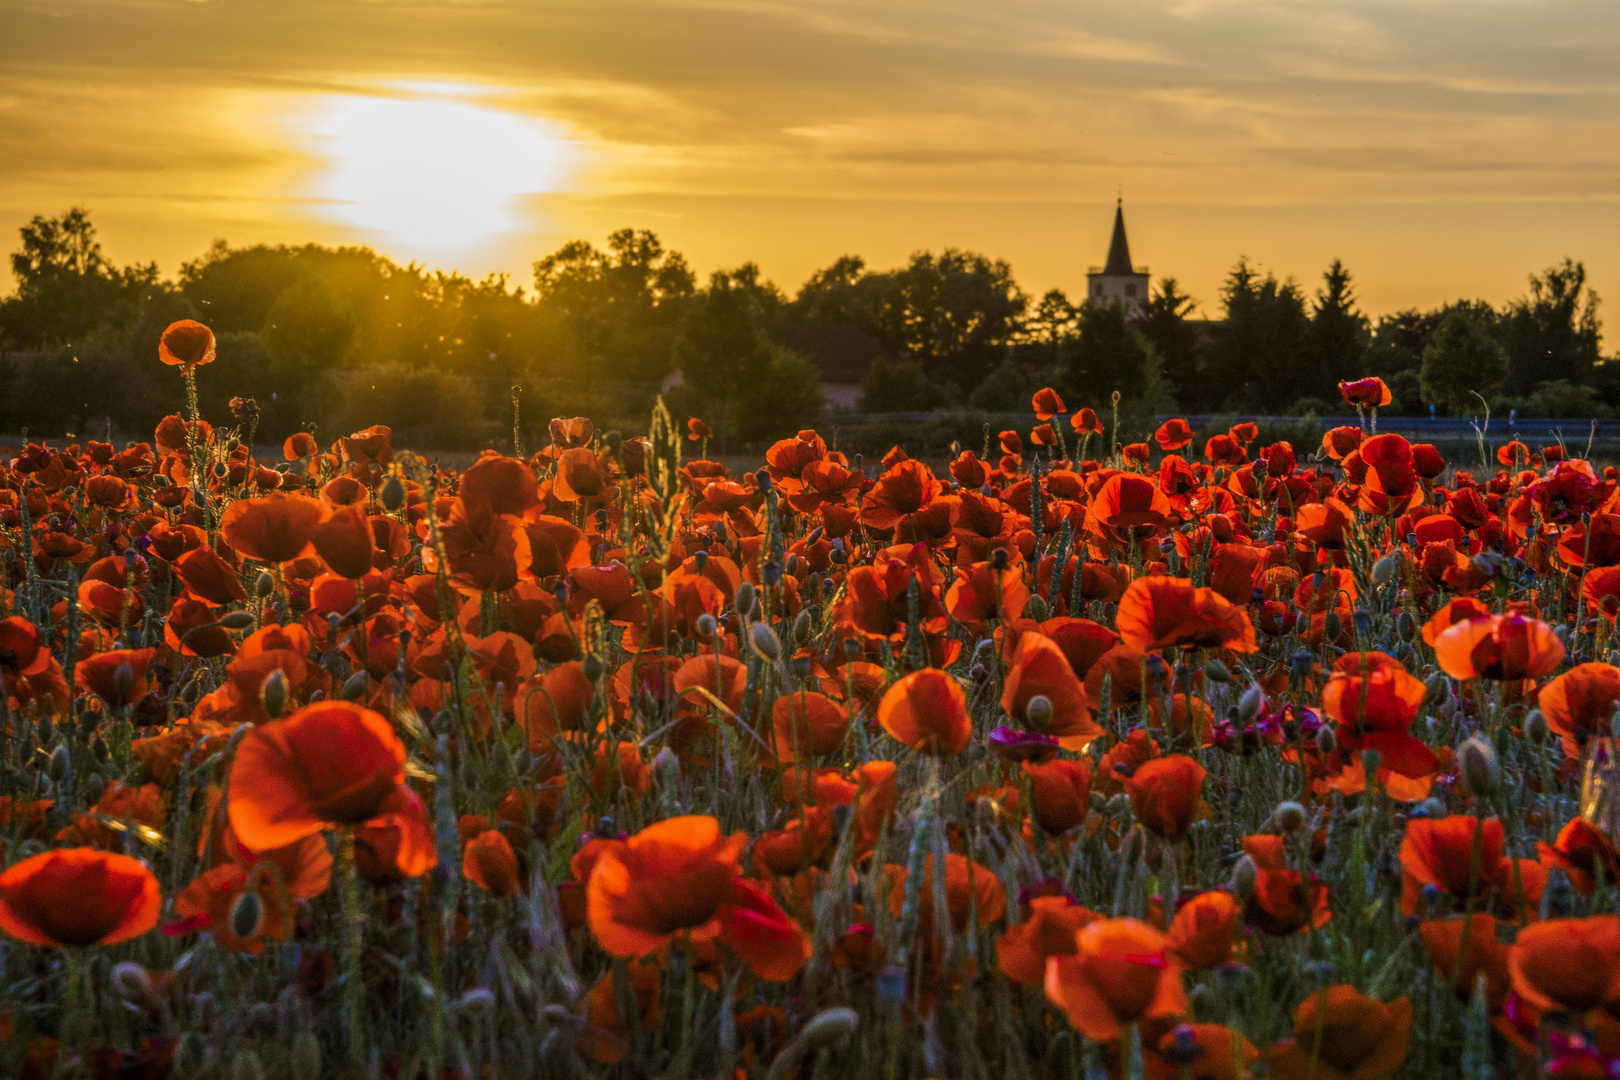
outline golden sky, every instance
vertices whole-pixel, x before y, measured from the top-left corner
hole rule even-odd
[[[529,263],[575,236],[599,242],[615,227],[652,228],[702,273],[752,258],[790,292],[813,270],[848,252],[889,267],[917,249],[965,246],[1010,261],[1024,289],[1084,291],[1084,271],[1104,258],[1115,195],[1123,190],[1134,259],[1178,280],[1214,314],[1222,276],[1240,254],[1313,289],[1330,258],[1344,259],[1372,313],[1468,296],[1499,302],[1524,293],[1526,275],[1568,255],[1585,261],[1599,294],[1620,291],[1620,4],[1600,0],[499,0],[0,0],[0,227],[7,249],[28,217],[88,205],[115,260],[157,260],[168,274],[211,242],[365,242],[400,260],[529,280]]]

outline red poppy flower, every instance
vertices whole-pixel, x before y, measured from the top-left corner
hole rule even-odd
[[[1071,427],[1079,434],[1083,436],[1100,435],[1104,429],[1095,411],[1090,408],[1083,408],[1070,419]]]
[[[945,757],[954,756],[966,748],[972,737],[972,723],[962,686],[954,677],[939,669],[927,668],[909,674],[896,682],[885,694],[878,707],[877,716],[882,727],[893,737],[916,750]]]
[[[1347,984],[1314,993],[1296,1009],[1294,1035],[1274,1046],[1268,1055],[1271,1077],[1276,1080],[1379,1080],[1395,1072],[1406,1059],[1411,1030],[1412,1014],[1411,999],[1404,997],[1385,1004],[1366,996]]]
[[[488,828],[466,842],[463,851],[463,874],[481,888],[495,896],[508,897],[516,895],[524,888],[517,857],[508,839],[499,829]]]
[[[778,697],[772,709],[775,748],[778,760],[790,764],[800,756],[815,756],[837,752],[844,743],[851,721],[846,711],[825,694],[801,691]]]
[[[1049,387],[1045,387],[1036,392],[1032,400],[1032,405],[1039,421],[1048,421],[1056,415],[1067,411],[1061,398],[1056,391]]]
[[[1181,906],[1175,915],[1168,932],[1169,948],[1177,963],[1189,970],[1211,969],[1230,959],[1241,929],[1242,908],[1230,893],[1220,890],[1210,890],[1198,894]]]
[[[687,440],[692,441],[698,441],[711,437],[711,432],[707,424],[699,418],[693,417],[688,420]]]
[[[1459,997],[1471,998],[1478,975],[1485,975],[1487,999],[1492,1012],[1501,1009],[1509,987],[1508,948],[1499,941],[1497,920],[1488,913],[1476,913],[1470,916],[1426,921],[1420,924],[1419,931],[1426,949],[1437,972],[1444,981],[1455,988]],[[1466,932],[1466,953],[1463,952]]]
[[[1504,838],[1502,823],[1493,817],[1482,822],[1474,817],[1456,815],[1443,818],[1416,818],[1408,821],[1399,852],[1403,875],[1402,904],[1405,915],[1418,913],[1423,886],[1431,885],[1460,900],[1489,892],[1502,859]]]
[[[1195,648],[1226,648],[1241,652],[1254,652],[1257,648],[1254,629],[1245,612],[1211,589],[1194,587],[1189,579],[1155,576],[1133,580],[1120,601],[1116,624],[1123,643],[1145,653],[1171,645]]]
[[[641,957],[689,931],[695,938],[711,939],[718,934],[721,908],[733,901],[739,874],[738,861],[748,841],[745,833],[722,837],[719,822],[709,817],[684,815],[650,825],[625,841],[610,841],[599,854],[587,882],[588,924],[599,946],[613,956]]]
[[[159,347],[159,358],[164,364],[181,367],[188,370],[210,363],[215,359],[216,347],[214,334],[208,327],[196,321],[187,319],[171,323],[161,335]]]
[[[1095,912],[1077,904],[1067,896],[1042,896],[1031,899],[1028,919],[1018,925],[1010,928],[999,937],[996,944],[997,961],[1002,972],[1015,981],[1030,986],[1044,986],[1048,959],[1054,956],[1074,955],[1078,950],[1076,934],[1088,924],[1102,917]]]
[[[1373,377],[1349,382],[1340,381],[1338,385],[1338,390],[1345,401],[1360,408],[1376,408],[1389,405],[1393,399],[1392,390],[1379,378]]]
[[[1168,453],[1192,444],[1195,434],[1183,418],[1172,418],[1161,425],[1155,433],[1154,437],[1160,448]]]
[[[316,530],[329,514],[328,508],[318,500],[304,496],[273,492],[264,497],[233,501],[225,510],[220,527],[223,538],[240,555],[268,564],[284,563],[311,553]]]
[[[1205,769],[1191,758],[1183,755],[1169,755],[1146,761],[1123,779],[1135,817],[1148,830],[1170,841],[1178,841],[1184,838],[1198,814],[1203,783],[1207,774]]]
[[[111,945],[143,935],[157,924],[161,908],[161,891],[154,873],[143,863],[130,857],[87,848],[49,850],[16,863],[0,874],[0,930],[19,940],[41,946]]]
[[[1513,991],[1526,1002],[1542,1011],[1583,1013],[1597,1007],[1620,1003],[1620,915],[1603,915],[1586,918],[1549,919],[1521,929],[1506,958]]]
[[[1473,619],[1453,625],[1436,638],[1434,646],[1437,663],[1451,677],[1463,680],[1478,678],[1517,680],[1538,678],[1552,673],[1564,661],[1565,649],[1549,625],[1514,612]]]
[[[1189,1011],[1179,972],[1168,956],[1169,941],[1164,934],[1145,923],[1128,917],[1092,921],[1076,934],[1076,951],[1071,955],[1053,955],[1048,961],[1045,980],[1046,997],[1065,1013],[1071,1024],[1088,1038],[1106,1042],[1119,1038],[1124,1026],[1145,1019],[1178,1018]]]
[[[1573,750],[1578,734],[1584,732],[1588,735],[1608,735],[1616,706],[1620,704],[1620,670],[1606,663],[1592,662],[1578,665],[1561,674],[1540,689],[1537,702],[1549,728],[1565,739],[1567,749]]]
[[[1093,708],[1085,690],[1061,648],[1049,638],[1039,633],[1025,632],[1021,636],[1005,681],[1001,705],[1009,715],[1045,735],[1054,737],[1064,749],[1080,751],[1106,732],[1093,720]],[[1028,704],[1037,696],[1044,697],[1051,708],[1048,716],[1038,722],[1029,715]]]

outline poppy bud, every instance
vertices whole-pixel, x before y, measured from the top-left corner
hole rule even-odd
[[[821,1011],[807,1023],[800,1033],[799,1038],[807,1050],[825,1047],[837,1047],[842,1045],[859,1024],[859,1016],[854,1010],[847,1007],[834,1007]]]
[[[313,1032],[305,1029],[294,1040],[291,1050],[291,1071],[293,1080],[319,1080],[321,1070],[322,1058],[320,1044]]]
[[[768,469],[762,468],[756,472],[755,477],[756,484],[761,492],[766,492],[772,491],[773,479]]]
[[[844,641],[843,650],[847,661],[853,661],[860,655],[861,649],[860,643],[852,637]]]
[[[1028,617],[1036,622],[1045,622],[1049,616],[1049,607],[1045,599],[1037,594],[1030,597],[1027,606]]]
[[[1432,705],[1437,704],[1446,699],[1449,694],[1449,683],[1443,672],[1437,671],[1428,677],[1425,683],[1426,690],[1425,703]]]
[[[1477,735],[1467,740],[1458,751],[1458,759],[1462,775],[1470,790],[1477,795],[1486,796],[1493,794],[1501,785],[1501,769],[1497,751],[1484,739]]]
[[[1277,826],[1281,832],[1285,834],[1297,831],[1306,824],[1306,812],[1303,806],[1296,801],[1288,800],[1278,804],[1274,814]]]
[[[808,610],[801,610],[793,623],[793,637],[795,645],[803,645],[809,640],[812,630],[810,614]]]
[[[1339,638],[1342,632],[1342,620],[1336,610],[1330,610],[1324,617],[1324,635],[1326,640],[1330,642],[1335,641]]]
[[[781,583],[782,571],[782,565],[775,560],[766,560],[761,568],[761,576],[763,584],[769,587],[773,587]]]
[[[266,714],[273,720],[280,718],[285,709],[288,700],[289,688],[287,679],[282,669],[278,668],[263,679],[260,690],[261,705]]]
[[[1397,634],[1402,642],[1411,642],[1416,635],[1416,624],[1410,612],[1402,611],[1397,620]]]
[[[1248,721],[1258,714],[1264,702],[1264,693],[1258,684],[1251,684],[1240,697],[1237,707],[1237,715],[1240,720]]]
[[[595,683],[601,678],[606,668],[601,658],[594,653],[586,655],[582,663],[582,672],[588,681]]]
[[[92,773],[84,783],[84,797],[87,804],[94,805],[106,792],[106,780],[98,773]]]
[[[152,994],[152,984],[147,970],[139,964],[126,961],[114,966],[111,973],[111,983],[118,994],[127,1000],[142,1000]]]
[[[1316,734],[1316,742],[1319,752],[1325,755],[1330,755],[1337,749],[1337,739],[1332,728],[1324,726],[1319,728]]]
[[[1206,679],[1219,683],[1225,684],[1231,682],[1231,672],[1219,658],[1211,657],[1206,662],[1203,670]]]
[[[385,510],[391,513],[397,513],[406,503],[407,493],[403,483],[397,474],[390,474],[379,489],[379,499]]]
[[[1358,608],[1353,613],[1352,618],[1357,634],[1364,637],[1370,635],[1372,630],[1372,616],[1370,611]]]
[[[1245,853],[1233,865],[1231,884],[1233,894],[1239,899],[1246,902],[1253,894],[1258,880],[1258,868],[1253,858]]]
[[[1528,714],[1525,721],[1524,730],[1527,737],[1537,743],[1543,742],[1548,736],[1549,730],[1544,717],[1539,709],[1535,709]]]
[[[718,622],[712,614],[705,612],[695,620],[694,627],[696,634],[703,639],[712,638],[718,629]]]
[[[224,461],[218,461],[213,464],[212,471],[214,476],[222,478],[226,475],[228,470]]]
[[[678,755],[668,746],[664,746],[655,757],[652,764],[653,773],[659,777],[661,785],[670,790],[678,788],[682,778],[681,766]]]
[[[1374,565],[1371,572],[1371,580],[1374,585],[1381,585],[1386,584],[1394,579],[1398,568],[1398,563],[1395,555],[1386,555],[1378,560]]]
[[[112,688],[115,699],[120,702],[125,701],[134,682],[134,672],[132,666],[127,663],[120,663],[114,671],[112,679]]]
[[[255,891],[249,889],[239,895],[232,905],[229,917],[230,926],[233,934],[242,939],[250,939],[256,936],[263,928],[265,912],[263,902]]]
[[[1232,993],[1242,989],[1249,971],[1248,967],[1235,961],[1228,961],[1220,964],[1214,970],[1214,980],[1217,987],[1224,992]]]
[[[219,624],[222,628],[232,631],[239,631],[253,628],[256,622],[254,615],[250,611],[234,611],[225,615],[219,620]]]
[[[1442,819],[1449,816],[1449,811],[1444,801],[1436,797],[1430,797],[1419,804],[1416,809],[1424,811],[1424,815],[1432,819]]]
[[[998,547],[992,552],[991,561],[992,568],[998,571],[1002,571],[1006,570],[1009,562],[1009,556],[1006,549]]]
[[[1487,578],[1491,577],[1496,573],[1497,565],[1483,554],[1473,555],[1470,561],[1474,568],[1483,576]]]
[[[753,584],[748,582],[743,582],[736,587],[734,599],[735,609],[740,616],[747,618],[753,607],[756,596],[756,590]]]
[[[495,995],[490,989],[483,987],[475,987],[464,994],[455,1002],[453,1009],[458,1012],[480,1015],[486,1014],[493,1010],[495,1003]]]
[[[271,595],[275,587],[275,578],[269,571],[259,573],[254,586],[254,594],[256,598],[263,599]]]
[[[366,694],[369,687],[370,678],[368,672],[361,670],[355,672],[346,679],[342,685],[339,696],[343,700],[353,702],[361,700]]]
[[[1370,777],[1376,774],[1381,765],[1382,757],[1381,752],[1375,749],[1364,749],[1361,754],[1364,771]]]
[[[1315,664],[1315,654],[1308,649],[1301,648],[1294,653],[1291,658],[1291,673],[1298,677],[1304,677],[1310,674]]]
[[[773,629],[766,623],[762,621],[753,624],[751,630],[751,637],[754,650],[766,659],[774,661],[780,658],[781,650],[781,643]]]
[[[53,781],[61,781],[69,772],[71,768],[71,756],[65,744],[59,744],[52,752],[49,758],[47,769],[48,776]]]
[[[1050,698],[1045,695],[1037,694],[1030,698],[1025,707],[1026,718],[1032,726],[1038,730],[1044,730],[1052,720],[1054,712],[1054,707]]]
[[[1173,1028],[1171,1045],[1160,1053],[1173,1064],[1186,1065],[1197,1059],[1203,1052],[1197,1041],[1197,1034],[1190,1024],[1182,1023]]]

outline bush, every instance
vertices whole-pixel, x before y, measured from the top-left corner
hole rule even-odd
[[[1573,384],[1569,380],[1541,381],[1525,403],[1523,411],[1529,416],[1537,418],[1605,418],[1613,415],[1613,410],[1601,403],[1595,388]]]
[[[322,423],[324,441],[377,423],[393,428],[396,444],[429,446],[440,449],[474,449],[486,446],[501,433],[499,424],[484,421],[479,411],[477,394],[469,379],[430,368],[415,369],[395,363],[335,374],[332,397]]]
[[[920,362],[907,360],[890,361],[880,358],[874,361],[866,379],[862,383],[861,409],[866,412],[903,412],[932,410],[944,403],[945,396],[937,380],[930,378]]]

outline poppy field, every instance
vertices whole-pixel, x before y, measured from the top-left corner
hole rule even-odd
[[[992,433],[938,469],[895,448],[877,462],[842,453],[812,430],[773,444],[751,473],[708,460],[706,424],[656,411],[647,436],[596,431],[589,418],[552,419],[546,446],[441,469],[371,427],[326,444],[299,433],[270,461],[254,457],[255,403],[237,398],[230,417],[199,417],[194,371],[215,358],[212,332],[187,320],[162,336],[178,407],[144,443],[14,447],[0,467],[0,1077],[187,1078],[984,1078],[1345,1080],[1620,1076],[1620,765],[1615,761],[1620,681],[1620,474],[1562,445],[1481,442],[1467,463],[1376,428],[1390,391],[1375,378],[1339,387],[1364,418],[1308,447],[1263,442],[1254,423],[1203,438],[1171,419],[1144,441],[1042,389],[1032,430]]]

